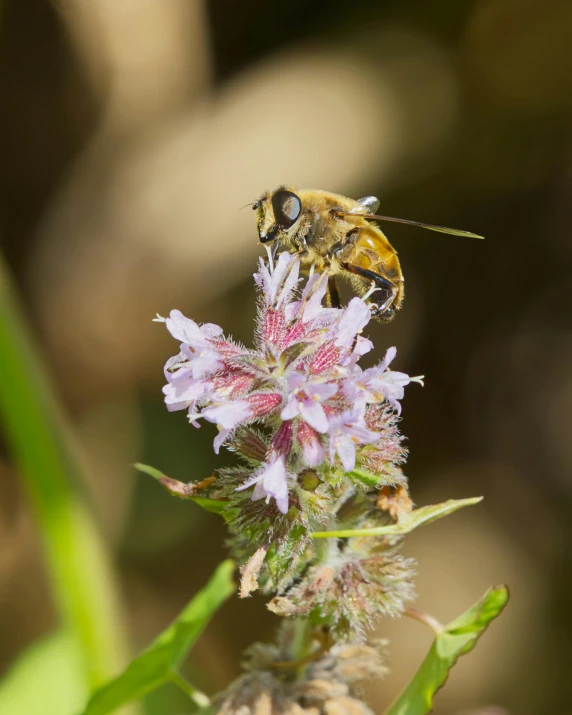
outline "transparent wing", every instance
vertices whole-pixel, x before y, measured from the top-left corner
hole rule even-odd
[[[410,220],[378,215],[371,213],[362,213],[358,211],[350,211],[348,212],[340,211],[338,215],[355,215],[357,212],[363,218],[396,223],[418,227],[442,233],[453,235],[480,239],[484,239],[483,236],[467,231],[423,223]],[[374,197],[366,197],[370,198]]]
[[[364,214],[365,213],[374,213],[378,210],[380,203],[379,199],[373,196],[367,196],[359,199],[357,203],[361,205],[360,206],[353,208],[350,213]]]

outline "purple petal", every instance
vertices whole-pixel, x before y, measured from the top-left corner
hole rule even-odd
[[[295,395],[289,395],[287,403],[281,412],[281,420],[288,420],[292,419],[297,416],[300,412],[299,402]]]
[[[315,274],[308,282],[302,295],[303,313],[303,321],[307,322],[317,317],[323,309],[322,302],[327,290],[327,274]]]
[[[329,425],[327,417],[320,403],[309,400],[304,400],[300,409],[300,413],[303,419],[312,427],[321,433],[327,432]]]
[[[299,262],[297,259],[293,264],[284,283],[281,291],[277,298],[276,305],[279,307],[283,302],[287,301],[298,282],[299,270]]]
[[[284,280],[290,268],[293,261],[296,260],[294,256],[284,251],[285,252],[280,253],[272,274],[272,282],[274,290],[274,295],[276,295],[277,290]]]
[[[235,489],[235,491],[243,491],[248,488],[254,484],[261,482],[265,471],[257,470],[254,475],[252,475],[240,486]]]
[[[351,436],[356,439],[362,444],[369,444],[378,441],[381,435],[379,433],[371,431],[362,425],[354,425],[348,429],[348,433],[351,433]]]
[[[280,457],[268,465],[266,465],[240,486],[235,491],[242,491],[256,483],[252,496],[252,500],[264,498],[275,498],[278,509],[285,515],[288,510],[288,488],[287,475],[284,458]]]
[[[371,351],[375,347],[372,341],[360,335],[358,335],[353,351],[354,356],[360,357],[366,354]]]
[[[338,387],[336,384],[326,383],[309,383],[305,386],[305,390],[310,397],[317,397],[320,401],[324,401],[336,394],[338,391]]]
[[[281,513],[286,514],[288,510],[288,491],[287,476],[283,457],[275,461],[266,471],[263,478],[263,482],[264,488],[267,494],[275,499],[278,508]]]
[[[355,444],[351,438],[344,436],[342,436],[336,440],[336,450],[339,457],[346,472],[352,471],[355,468],[356,454]]]
[[[259,267],[258,271],[254,275],[254,280],[257,285],[262,291],[264,296],[267,297],[270,290],[271,282],[271,275],[262,257],[259,257]]]
[[[260,267],[258,272],[255,276],[255,281],[261,288],[265,299],[268,306],[272,306],[286,299],[298,280],[299,260],[294,256],[284,251],[280,255],[272,273],[268,269],[260,258]],[[278,293],[282,285],[283,287],[278,300],[277,299]],[[292,271],[296,273],[295,278],[291,276]]]
[[[249,403],[243,400],[236,400],[227,402],[217,406],[204,409],[201,414],[204,418],[213,423],[218,424],[224,429],[233,429],[242,422],[249,419],[252,415]]]
[[[391,363],[395,357],[397,352],[396,347],[389,347],[383,359],[379,365],[380,370],[385,371]]]
[[[280,512],[285,515],[288,513],[288,490],[286,485],[281,492],[276,494],[275,498],[277,507]]]
[[[304,462],[309,466],[312,467],[318,466],[323,461],[324,455],[324,451],[321,442],[317,438],[306,441],[302,443],[302,454]]]
[[[232,431],[231,429],[221,429],[218,434],[215,438],[213,442],[213,446],[215,454],[219,454],[220,448],[226,440]]]
[[[356,336],[369,322],[371,318],[371,313],[366,303],[357,297],[352,299],[348,305],[344,310],[341,318],[335,330],[336,341],[336,345],[342,347],[350,348]]]
[[[306,377],[298,372],[294,372],[293,374],[289,375],[288,380],[288,384],[291,389],[294,390],[303,386],[306,382]]]
[[[190,372],[190,368],[188,364],[188,356],[182,351],[177,355],[172,357],[167,360],[164,366],[164,370],[165,378],[170,382],[186,375]]]
[[[215,352],[208,351],[193,359],[190,364],[191,371],[194,378],[199,378],[205,375],[214,373],[221,369],[223,365],[219,359],[219,355]]]
[[[175,382],[169,383],[163,387],[163,392],[165,396],[165,403],[170,408],[169,412],[179,409],[184,409],[188,407],[190,403],[196,401],[206,393],[208,383],[198,380],[187,379]]]
[[[199,327],[195,322],[187,318],[178,310],[171,310],[169,318],[166,319],[166,326],[173,337],[181,342],[192,345],[197,344],[203,344],[204,340]]]
[[[219,326],[215,324],[210,323],[206,323],[202,325],[201,324],[200,329],[202,335],[209,339],[213,339],[223,334],[223,329]]]
[[[266,469],[263,475],[263,482],[265,490],[269,495],[274,497],[276,493],[280,492],[283,486],[286,485],[286,472],[284,459],[283,457],[279,457]]]
[[[264,498],[268,496],[265,490],[264,485],[262,481],[262,476],[257,478],[253,492],[251,496],[251,500],[254,501]],[[241,487],[237,491],[242,489],[245,487]]]

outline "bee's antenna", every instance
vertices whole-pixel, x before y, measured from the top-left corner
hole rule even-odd
[[[248,203],[238,209],[239,211],[242,210],[247,207],[254,207],[254,206],[256,202],[251,202],[249,203]]]

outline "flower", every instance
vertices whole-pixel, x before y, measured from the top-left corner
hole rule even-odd
[[[280,512],[285,515],[288,511],[288,483],[284,456],[278,457],[269,464],[264,464],[262,468],[243,484],[235,489],[238,491],[243,491],[254,484],[256,485],[252,495],[252,501],[264,498],[268,501],[272,498],[276,499],[276,504]]]
[[[352,348],[356,337],[370,321],[371,315],[369,308],[364,301],[356,297],[351,300],[348,305],[343,311],[337,324],[332,328],[331,332],[335,339],[335,344],[340,347],[344,347],[349,350]]]
[[[297,438],[301,446],[303,460],[309,467],[317,467],[323,460],[324,456],[324,452],[319,433],[310,426],[307,422],[302,421],[298,424],[297,431]]]
[[[172,335],[181,342],[181,360],[179,364],[180,368],[188,370],[194,378],[198,378],[207,373],[214,373],[221,365],[220,356],[216,349],[215,341],[223,332],[219,326],[209,323],[202,326],[187,318],[179,310],[172,310],[166,321],[167,328]]]
[[[372,349],[372,343],[360,334],[371,319],[369,305],[356,296],[343,308],[330,308],[323,305],[328,282],[326,274],[313,274],[299,292],[299,258],[283,252],[275,263],[261,261],[254,279],[260,291],[258,320],[253,350],[242,346],[225,337],[220,327],[210,323],[199,325],[174,309],[165,321],[167,328],[180,343],[179,353],[167,361],[165,368],[167,383],[163,389],[167,409],[173,411],[187,409],[191,425],[198,428],[201,418],[218,426],[213,448],[217,454],[223,444],[231,445],[237,430],[258,423],[264,426],[266,437],[260,439],[266,450],[263,460],[256,463],[252,472],[233,486],[241,491],[254,484],[254,499],[274,500],[279,511],[285,514],[288,508],[288,474],[298,475],[308,468],[336,467],[340,462],[345,472],[353,471],[356,461],[378,465],[389,454],[397,454],[392,436],[390,449],[362,452],[365,447],[379,441],[383,434],[393,434],[394,427],[384,429],[390,414],[372,412],[377,404],[384,403],[400,414],[405,385],[421,379],[388,369],[397,351],[391,347],[377,366],[364,370],[358,364],[361,357]],[[232,448],[240,452],[240,440]]]
[[[254,276],[256,284],[261,288],[263,296],[267,306],[272,307],[278,307],[288,299],[296,286],[298,281],[299,269],[299,262],[294,255],[283,252],[279,257],[276,266],[272,268],[271,263],[268,268],[261,257],[259,260],[259,270]]]
[[[223,502],[234,559],[243,564],[241,593],[244,597],[257,588],[282,594],[270,606],[282,615],[316,608],[342,637],[361,636],[377,615],[399,613],[410,592],[410,568],[394,550],[395,540],[373,539],[359,547],[353,538],[344,545],[334,539],[324,552],[315,547],[311,532],[335,525],[344,506],[344,527],[359,528],[384,524],[387,517],[376,505],[377,494],[384,485],[407,484],[400,467],[406,455],[397,426],[405,385],[421,379],[388,369],[397,351],[390,347],[382,361],[367,370],[360,367],[360,358],[374,348],[372,342],[361,334],[371,319],[370,306],[357,296],[342,308],[324,306],[328,275],[314,273],[300,290],[299,258],[283,252],[275,263],[261,261],[254,279],[258,288],[258,315],[252,348],[243,346],[224,335],[219,325],[195,323],[176,310],[163,322],[180,344],[178,353],[165,364],[164,398],[168,411],[187,410],[190,423],[198,428],[203,420],[217,426],[213,447],[217,455],[223,445],[238,455],[238,465],[219,468],[202,492],[209,500]],[[353,606],[343,603],[350,591]]]
[[[322,383],[316,380],[305,378],[302,374],[294,373],[288,379],[288,384],[291,390],[287,403],[281,413],[281,419],[290,420],[298,415],[313,428],[322,433],[328,431],[328,420],[321,403],[337,393],[338,385]]]
[[[378,403],[385,400],[394,407],[399,416],[401,412],[401,406],[399,402],[404,397],[404,387],[413,382],[423,383],[423,376],[411,377],[404,373],[389,370],[388,367],[395,357],[397,348],[392,347],[387,350],[385,357],[378,365],[363,371],[357,365],[351,376],[343,382],[343,391],[345,396],[357,406],[363,408],[367,404]]]
[[[330,461],[333,463],[337,453],[346,472],[353,471],[356,461],[356,445],[363,444],[370,444],[376,442],[380,437],[379,433],[371,431],[365,426],[363,414],[360,410],[349,410],[330,419],[328,431],[330,443],[329,450]]]

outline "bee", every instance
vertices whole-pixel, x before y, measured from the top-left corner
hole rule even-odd
[[[371,195],[358,200],[321,190],[299,190],[289,186],[282,186],[272,192],[265,192],[251,207],[256,210],[259,238],[263,244],[272,244],[273,258],[280,248],[299,255],[302,266],[312,271],[326,272],[328,276],[328,303],[334,307],[340,307],[340,296],[336,280],[337,276],[348,279],[357,293],[365,299],[376,292],[375,303],[371,305],[373,316],[384,322],[391,320],[402,304],[404,296],[404,280],[397,253],[383,232],[373,221],[383,221],[406,224],[453,235],[483,238],[474,233],[375,214],[381,202]]]

